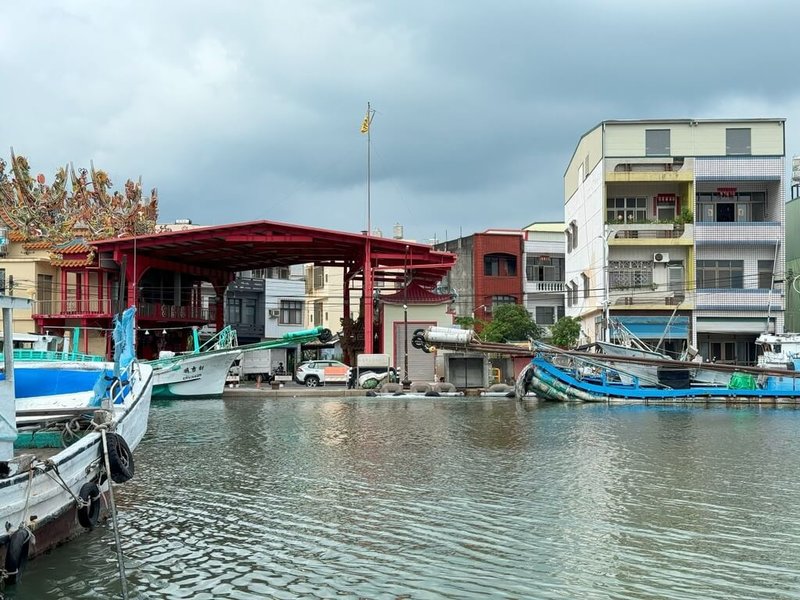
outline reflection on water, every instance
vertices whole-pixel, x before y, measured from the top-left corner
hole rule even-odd
[[[800,461],[800,412],[793,410],[538,404],[504,399],[260,399],[174,402],[153,405],[148,435],[136,453],[137,477],[117,489],[130,598],[676,598],[800,598]],[[119,598],[114,537],[108,525],[30,564],[23,586],[7,595],[16,598]]]

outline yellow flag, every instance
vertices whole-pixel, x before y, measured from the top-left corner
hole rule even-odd
[[[362,133],[366,133],[369,131],[370,123],[369,114],[369,110],[368,110],[364,119],[361,126],[360,131]]]

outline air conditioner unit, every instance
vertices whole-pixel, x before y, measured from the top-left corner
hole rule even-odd
[[[669,253],[664,253],[658,252],[653,254],[653,261],[656,263],[668,263],[670,259],[669,258]]]
[[[278,318],[280,315],[280,309],[269,309],[268,313],[270,318]]]

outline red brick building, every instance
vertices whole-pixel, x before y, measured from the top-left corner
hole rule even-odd
[[[487,230],[487,231],[440,243],[435,248],[458,255],[456,264],[442,282],[443,286],[453,291],[456,296],[454,306],[457,316],[471,316],[486,321],[490,320],[494,308],[504,303],[523,304],[523,233],[518,230]]]

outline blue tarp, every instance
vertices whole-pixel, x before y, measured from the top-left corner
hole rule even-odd
[[[618,317],[613,317],[636,336],[642,339],[661,339],[662,335],[666,339],[688,339],[689,335],[689,317],[685,316],[677,316],[672,319],[667,316],[620,316]],[[669,323],[669,328],[665,336],[664,333]]]

